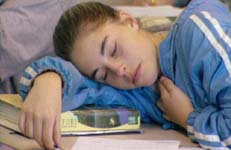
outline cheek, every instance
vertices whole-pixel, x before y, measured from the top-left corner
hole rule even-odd
[[[123,89],[130,89],[134,88],[134,85],[132,84],[128,81],[123,78],[119,77],[113,77],[115,78],[110,78],[110,79],[107,84],[108,84],[116,88]]]
[[[121,50],[122,51],[120,57],[121,55],[121,58],[125,60],[127,62],[132,62],[137,60],[137,61],[143,57],[142,55],[143,55],[142,49],[138,46],[136,45],[138,44],[129,44],[127,45],[122,47]]]
[[[127,53],[129,53],[128,55],[134,56],[133,55],[136,57],[144,57],[142,58],[150,57],[150,56],[153,51],[151,47],[144,41],[143,42],[139,41],[132,41],[131,43],[127,45],[126,50]]]
[[[158,71],[157,67],[155,63],[152,62],[154,61],[150,61],[149,64],[147,61],[145,68],[144,66],[143,71],[144,80],[143,82],[144,86],[148,86],[151,85],[157,80],[158,76]]]

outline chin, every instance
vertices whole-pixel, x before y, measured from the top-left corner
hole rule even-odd
[[[127,90],[134,89],[140,87],[140,86],[132,84],[128,84],[130,85],[120,86],[116,86],[110,85],[113,87],[118,89]]]

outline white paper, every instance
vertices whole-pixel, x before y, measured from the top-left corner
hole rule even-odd
[[[130,14],[135,17],[150,16],[166,16],[170,17],[175,16],[179,16],[180,14],[183,10],[182,8],[178,8],[170,6],[171,5],[167,5],[165,6],[161,6],[147,7],[141,6],[143,7],[135,6],[121,6],[115,7],[119,10],[122,10]]]
[[[90,136],[86,137],[79,137],[74,145],[71,150],[178,150],[178,149],[180,142],[181,141],[169,140],[136,140],[116,139],[112,139],[89,137]]]

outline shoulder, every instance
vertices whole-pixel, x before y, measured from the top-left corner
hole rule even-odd
[[[228,58],[231,56],[231,14],[227,8],[227,7],[218,1],[214,2],[212,1],[210,2],[215,4],[207,4],[207,8],[203,5],[194,9],[197,9],[191,13],[182,21],[178,23],[179,28],[176,36],[178,39],[175,44],[176,44],[176,49],[182,53],[190,58],[190,62],[195,61],[199,63],[203,62],[207,64],[206,66],[208,67],[212,64],[221,64],[219,63],[225,64],[225,68],[231,68],[231,63]]]
[[[195,24],[194,18],[195,20],[195,16],[200,19],[206,22],[206,20],[210,20],[214,18],[220,23],[223,24],[230,24],[231,20],[231,14],[229,11],[228,7],[221,2],[217,0],[212,0],[214,1],[208,0],[192,0],[180,16],[177,22],[175,23],[182,24],[189,22],[192,23],[189,21],[193,20]]]
[[[187,13],[187,9],[186,11],[179,19],[179,20],[176,24],[178,25],[178,29],[177,36],[179,40],[182,45],[180,46],[187,46],[187,48],[193,47],[196,43],[196,45],[201,44],[213,45],[217,45],[217,42],[224,46],[224,42],[220,42],[222,41],[228,37],[230,37],[231,31],[231,14],[227,8],[227,7],[218,1],[214,2],[210,2],[215,4],[208,4],[207,7],[205,5],[208,3],[203,3],[196,8],[193,8],[196,10],[193,10],[190,5],[188,9],[188,11],[190,11],[190,7],[192,11]],[[201,1],[199,0],[195,0],[195,2],[197,1]]]

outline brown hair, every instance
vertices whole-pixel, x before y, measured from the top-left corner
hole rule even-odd
[[[73,48],[74,43],[80,34],[82,32],[87,30],[89,25],[90,24],[93,29],[96,29],[101,25],[105,23],[109,20],[118,20],[119,18],[117,11],[111,7],[98,2],[85,2],[76,5],[69,9],[65,12],[64,13],[59,20],[58,23],[55,28],[53,35],[53,41],[56,55],[61,57],[66,60],[70,61],[70,55]]]

